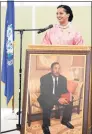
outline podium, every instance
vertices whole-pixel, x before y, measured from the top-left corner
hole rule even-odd
[[[37,99],[40,94],[40,77],[50,72],[50,65],[54,62],[59,62],[61,66],[62,70],[61,72],[67,79],[67,87],[71,93],[75,100],[74,102],[73,117],[75,112],[78,117],[81,117],[83,126],[82,124],[80,127],[81,127],[82,134],[86,134],[88,133],[88,129],[92,124],[90,123],[90,119],[91,119],[88,113],[88,108],[90,112],[90,105],[91,101],[87,101],[92,98],[91,97],[90,95],[92,88],[91,84],[92,85],[90,78],[91,62],[91,47],[89,46],[58,46],[56,45],[52,46],[44,45],[46,46],[36,45],[34,46],[30,44],[26,50],[25,69],[24,83],[23,98],[22,115],[21,134],[25,134],[27,130],[26,129],[27,124],[30,126],[33,121],[41,120],[42,116],[42,111],[38,104]],[[82,56],[84,57],[83,60],[83,65],[77,66]],[[78,78],[79,79],[75,80],[75,71],[74,71],[76,68],[80,71],[76,73]],[[77,86],[73,86],[73,84],[68,85],[69,81],[70,83],[72,80],[72,83],[77,83]],[[74,66],[72,65],[73,59],[75,59],[76,66]],[[55,107],[53,107],[53,110],[55,110]],[[75,127],[77,126],[74,123]],[[73,58],[76,56],[77,58]],[[74,109],[78,108],[77,109],[77,110]]]

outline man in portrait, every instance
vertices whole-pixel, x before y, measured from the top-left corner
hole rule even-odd
[[[54,105],[61,106],[63,105],[64,107],[63,116],[61,122],[60,120],[61,124],[62,124],[66,126],[71,129],[75,128],[74,127],[70,122],[71,121],[71,117],[72,113],[73,103],[71,99],[70,94],[67,89],[67,80],[65,76],[64,78],[64,76],[60,74],[60,64],[57,62],[55,62],[51,64],[51,72],[47,74],[46,74],[40,78],[40,96],[38,98],[38,102],[39,102],[43,112],[42,111],[43,117],[43,123],[42,127],[44,134],[50,134],[49,125],[50,127],[50,120],[51,110],[52,110]],[[63,96],[66,95],[67,97]]]

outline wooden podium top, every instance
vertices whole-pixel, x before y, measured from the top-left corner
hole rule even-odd
[[[29,45],[27,49],[27,53],[28,52],[32,54],[71,54],[78,55],[76,54],[83,55],[84,55],[91,51],[92,46],[80,45],[69,45],[71,46],[67,45],[63,46],[53,45],[54,46],[50,45]]]
[[[79,50],[80,51],[84,50],[82,51],[90,51],[92,47],[92,46],[82,45],[69,45],[71,46],[67,45],[62,46],[58,45],[52,45],[54,46],[50,45],[28,45],[28,49],[33,50],[67,50],[72,51],[70,50],[74,51],[72,50],[77,51]]]

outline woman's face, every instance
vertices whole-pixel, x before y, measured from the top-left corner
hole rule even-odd
[[[57,14],[57,18],[60,24],[62,24],[68,22],[69,14],[66,13],[64,8],[58,8],[57,11],[56,16]]]

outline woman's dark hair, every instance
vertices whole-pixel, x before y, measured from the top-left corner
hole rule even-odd
[[[66,5],[60,5],[56,8],[58,9],[59,8],[64,8],[66,13],[69,14],[70,14],[68,21],[69,19],[70,23],[73,19],[73,13],[70,7]]]
[[[54,66],[58,64],[59,66],[59,62],[54,62],[51,64],[51,68],[52,70]]]

